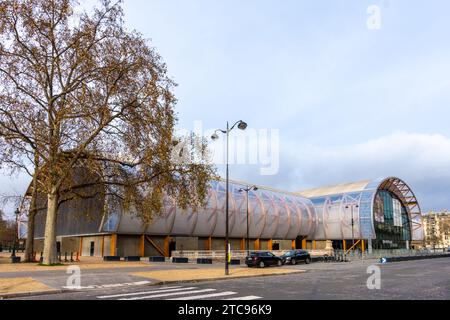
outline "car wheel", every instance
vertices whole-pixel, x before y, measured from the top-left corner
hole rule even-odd
[[[259,264],[260,269],[261,268],[264,268],[265,266],[265,264],[262,260]]]
[[[277,266],[280,267],[283,265],[281,260],[280,259],[277,263]]]
[[[310,264],[311,262],[311,258],[307,257],[309,258],[306,258],[305,262],[306,264]]]
[[[292,265],[296,265],[297,263],[298,262],[294,259],[292,259],[291,262]]]

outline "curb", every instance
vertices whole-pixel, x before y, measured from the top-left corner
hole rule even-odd
[[[146,285],[148,287],[158,286],[172,284],[195,283],[211,282],[216,281],[226,281],[240,279],[245,279],[262,277],[279,276],[292,275],[306,273],[306,270],[297,270],[299,271],[273,274],[253,275],[238,277],[223,278],[213,279],[210,278],[206,279],[184,280],[168,281],[162,281],[156,282]],[[0,294],[0,300],[9,300],[9,299],[39,296],[48,295],[53,295],[67,293],[76,293],[89,292],[89,290],[78,290],[58,289],[53,290],[34,292],[15,293],[7,294]]]
[[[37,296],[50,295],[66,293],[69,291],[67,290],[60,289],[56,289],[54,290],[42,291],[32,292],[28,292],[5,294],[0,294],[0,300],[5,300],[17,298],[28,297]]]
[[[161,281],[156,283],[149,284],[148,286],[153,286],[166,285],[173,284],[194,283],[201,283],[205,282],[222,281],[226,281],[242,279],[256,278],[263,277],[267,277],[282,276],[300,274],[308,272],[305,270],[297,270],[299,271],[273,274],[254,275],[242,276],[238,277],[220,278],[214,279],[208,278],[204,279],[186,280],[165,281]]]

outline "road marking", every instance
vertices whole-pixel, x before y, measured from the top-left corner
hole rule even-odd
[[[99,296],[96,298],[103,299],[107,299],[125,297],[136,296],[141,295],[145,295],[157,293],[171,292],[187,290],[197,289],[197,287],[182,288],[181,286],[176,286],[174,287],[167,287],[156,289],[157,290],[139,292],[129,293],[110,295],[103,296]]]
[[[176,292],[161,294],[152,295],[148,296],[131,298],[125,299],[118,299],[121,300],[126,300],[124,301],[133,300],[142,300],[146,299],[159,298],[172,296],[183,295],[201,293],[203,293],[216,291],[216,289],[204,289],[202,290],[186,291],[180,292]]]
[[[243,297],[240,297],[228,299],[222,299],[228,301],[232,300],[239,301],[246,301],[257,300],[262,299],[262,297],[254,296],[247,296]]]
[[[98,285],[84,286],[67,286],[61,287],[64,289],[73,290],[77,290],[98,289],[102,289],[113,288],[124,287],[141,286],[151,284],[151,282],[149,281],[142,281],[138,282],[129,283],[115,284]]]
[[[203,295],[191,296],[178,298],[168,299],[166,300],[197,300],[210,298],[228,296],[238,294],[235,292],[222,292],[220,293],[216,293]]]
[[[167,298],[167,300],[197,300],[218,298],[222,297],[222,300],[227,300],[246,301],[263,299],[261,297],[252,295],[248,296],[242,296],[233,298],[225,299],[227,296],[238,295],[238,293],[230,291],[220,292],[215,289],[203,289],[196,287],[168,286],[164,287],[160,287],[150,291],[135,292],[101,296],[96,297],[99,299],[113,299],[118,298],[118,300],[142,300],[156,298]]]

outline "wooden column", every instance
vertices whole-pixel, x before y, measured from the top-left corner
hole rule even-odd
[[[292,240],[292,244],[291,247],[294,251],[296,248],[296,240]]]
[[[165,257],[170,257],[170,245],[171,237],[169,236],[167,236],[164,241],[164,251]]]
[[[82,255],[83,243],[83,239],[81,236],[79,239],[79,254],[80,258]]]
[[[268,249],[269,251],[273,250],[273,241],[271,238],[268,242]]]
[[[317,242],[315,239],[312,244],[313,246],[313,250],[317,250]]]
[[[241,242],[240,250],[243,251],[247,250],[246,249],[246,239],[242,239]]]
[[[144,257],[145,255],[145,235],[141,235],[140,240],[139,249],[139,253],[140,257]]]
[[[346,240],[343,240],[343,250],[346,251],[347,249],[347,247]]]
[[[254,249],[257,251],[261,250],[260,249],[260,239],[256,239],[258,240],[255,240]]]
[[[361,240],[361,246],[362,252],[364,255],[365,251],[365,240]]]
[[[302,249],[306,250],[307,248],[307,242],[306,238],[302,240]]]
[[[111,235],[110,248],[110,255],[112,256],[116,256],[117,254],[117,234],[113,234]]]
[[[208,237],[210,238],[207,238],[206,243],[206,249],[207,251],[211,251],[212,249],[212,237]]]

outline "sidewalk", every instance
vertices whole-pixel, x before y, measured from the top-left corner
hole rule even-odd
[[[77,266],[84,270],[94,269],[115,268],[127,268],[153,266],[148,262],[143,261],[139,262],[127,262],[123,261],[119,262],[104,262],[102,258],[94,257],[82,257],[80,262],[66,263],[61,263],[61,266],[56,266],[52,267],[48,266],[41,266],[37,263],[24,263],[14,264],[10,263],[10,253],[0,253],[0,273],[24,272],[43,271],[62,270],[66,270],[68,266]],[[17,256],[22,256],[22,254],[17,254]]]
[[[261,269],[242,266],[230,266],[230,275],[225,277],[223,266],[218,264],[212,265],[176,264],[168,263],[130,262],[99,262],[99,258],[83,258],[83,262],[54,267],[42,267],[35,264],[0,264],[0,298],[9,298],[66,292],[80,292],[80,290],[67,290],[65,287],[69,276],[66,272],[68,265],[78,265],[82,271],[82,287],[114,286],[116,284],[124,284],[132,282],[142,282],[149,286],[159,285],[171,283],[185,283],[242,278],[289,275],[307,272],[298,268],[286,266],[280,268],[274,267]]]
[[[21,293],[26,294],[35,293],[52,292],[54,289],[42,283],[31,278],[8,278],[6,279],[0,279],[0,297],[15,294]]]
[[[303,273],[307,271],[303,270],[300,270],[287,267],[277,268],[275,267],[262,269],[241,267],[237,268],[230,268],[230,276],[224,276],[224,269],[216,267],[214,268],[209,268],[181,270],[176,270],[176,273],[172,273],[168,271],[159,270],[155,271],[131,273],[134,276],[156,280],[165,284],[167,283],[178,282],[203,281],[242,278],[259,277],[268,276],[285,275]]]

